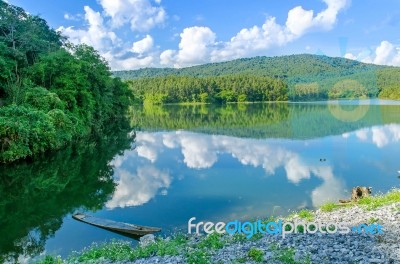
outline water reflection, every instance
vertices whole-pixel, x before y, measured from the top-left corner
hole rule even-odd
[[[317,161],[317,157],[311,161],[297,152],[289,149],[281,142],[274,140],[258,140],[216,135],[210,135],[184,131],[175,132],[160,132],[156,133],[146,132],[137,133],[136,149],[127,153],[122,157],[117,157],[114,162],[116,166],[116,174],[118,185],[112,199],[107,203],[107,207],[111,208],[143,205],[159,193],[166,194],[173,180],[171,175],[188,174],[188,169],[203,171],[203,175],[207,176],[218,162],[219,158],[228,155],[245,167],[262,168],[265,177],[275,175],[277,170],[283,169],[288,182],[297,185],[302,181],[309,180],[313,175],[323,182],[311,192],[312,206],[318,206],[326,200],[336,200],[344,196],[345,184],[334,176],[332,164],[324,164]],[[179,168],[178,164],[185,164],[186,168]],[[210,184],[213,184],[213,179],[209,178]],[[181,154],[176,156],[176,149]]]
[[[110,162],[115,155],[125,149],[131,149],[131,139],[126,136],[126,131],[118,130],[101,138],[92,141],[73,144],[64,149],[36,159],[32,161],[27,161],[0,167],[0,262],[9,261],[19,263],[27,261],[33,256],[41,254],[45,249],[46,240],[53,237],[63,224],[63,218],[78,209],[93,210],[100,210],[113,193],[115,186],[113,175],[113,168]]]
[[[117,187],[111,200],[106,203],[106,207],[110,208],[142,205],[146,203],[156,195],[159,190],[163,190],[162,193],[166,196],[166,192],[170,185],[172,180],[171,176],[167,172],[163,172],[152,166],[140,167],[133,173],[123,169],[117,169],[115,175]]]
[[[345,133],[342,135],[344,138],[348,138],[353,135],[357,137],[361,141],[374,143],[379,149],[389,144],[399,142],[400,140],[400,125],[396,124],[388,124],[390,125],[376,126],[369,128],[364,128],[351,133]]]
[[[137,106],[132,109],[130,117],[132,125],[137,126],[144,131],[169,131],[184,130],[212,134],[216,134],[240,137],[255,138],[275,138],[308,139],[335,135],[339,135],[357,130],[361,128],[376,126],[387,124],[399,123],[400,103],[375,100],[368,100],[369,105],[363,102],[344,101],[339,104],[326,103],[285,103],[238,105],[212,106],[205,105],[195,106],[147,106],[143,107]],[[352,117],[349,120],[343,117]],[[362,115],[356,114],[362,111]]]
[[[69,214],[78,209],[86,210],[99,217],[151,226],[160,226],[167,233],[178,228],[184,228],[189,218],[195,215],[199,219],[214,221],[229,221],[237,218],[248,219],[288,213],[288,210],[317,206],[326,201],[349,197],[348,190],[357,185],[372,186],[375,192],[388,190],[399,185],[397,174],[400,151],[400,105],[370,105],[362,118],[354,122],[348,122],[336,118],[326,104],[278,104],[263,104],[214,106],[157,106],[135,107],[130,120],[139,126],[134,150],[130,148],[130,141],[124,136],[108,136],[98,142],[87,142],[30,162],[0,168],[0,262],[7,258],[23,261],[24,256],[39,254],[44,251],[65,256],[73,250],[79,250],[93,243],[120,237],[112,233],[70,220]],[[340,106],[344,112],[356,109],[352,104]],[[124,131],[114,130],[118,135]]]

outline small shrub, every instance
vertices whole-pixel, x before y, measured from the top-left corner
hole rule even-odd
[[[251,248],[248,253],[249,258],[250,258],[254,261],[258,262],[262,262],[263,261],[264,253],[262,250],[255,248]]]

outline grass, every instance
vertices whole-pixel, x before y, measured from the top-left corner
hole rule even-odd
[[[208,251],[196,249],[192,251],[190,250],[185,254],[186,260],[188,264],[207,264],[211,263],[211,255]]]
[[[287,218],[290,219],[296,218],[300,218],[310,222],[314,220],[314,212],[310,210],[305,209],[299,210],[301,211],[291,213]]]
[[[379,223],[380,219],[378,218],[370,217],[372,218],[369,218],[367,222],[369,223],[367,224],[372,224]]]
[[[84,263],[97,260],[102,258],[113,261],[133,261],[137,259],[149,257],[156,255],[159,256],[172,255],[170,256],[180,255],[182,246],[187,243],[186,237],[182,235],[178,235],[169,240],[157,239],[155,243],[150,244],[145,247],[140,247],[140,246],[133,248],[131,243],[123,241],[112,241],[112,242],[99,245],[95,244],[79,253],[76,252],[63,262],[61,259],[47,256],[46,258],[38,263],[43,264],[75,263],[77,262]]]
[[[394,189],[385,194],[380,194],[372,196],[362,198],[356,203],[350,203],[347,205],[339,205],[335,203],[331,202],[325,204],[320,207],[321,211],[326,212],[331,212],[339,208],[355,206],[355,205],[359,205],[367,210],[373,210],[382,206],[383,206],[395,203],[400,203],[400,190],[398,189]]]
[[[321,211],[326,212],[331,212],[340,207],[340,206],[333,202],[329,202],[325,204],[320,207]]]
[[[396,203],[400,202],[400,190],[392,190],[386,194],[382,194],[374,196],[366,197],[362,199],[357,203],[362,206],[363,206],[368,210],[372,210],[382,206],[394,203]]]
[[[295,259],[295,253],[296,253],[295,249],[291,248],[282,248],[277,246],[276,244],[271,244],[270,249],[275,253],[274,260],[279,261],[282,263],[287,264],[312,264],[310,255],[308,255],[298,260]]]
[[[304,209],[301,210],[297,213],[298,217],[299,217],[308,221],[313,221],[314,217],[314,213],[312,211]]]
[[[46,256],[44,259],[36,263],[39,264],[62,264],[63,262],[61,258],[60,257]]]
[[[251,248],[248,252],[248,257],[254,261],[257,262],[263,262],[264,256],[264,252],[262,250],[252,247],[254,248]]]
[[[202,237],[198,243],[190,244],[185,234],[176,235],[170,239],[165,239],[157,238],[155,242],[144,247],[134,247],[128,242],[114,241],[110,243],[98,245],[96,244],[80,252],[76,252],[63,261],[60,257],[47,256],[37,263],[42,264],[85,263],[90,262],[94,263],[100,259],[104,259],[112,261],[133,261],[137,259],[155,256],[175,256],[180,255],[184,257],[187,263],[206,264],[211,263],[211,256],[219,250],[229,243],[241,243],[247,241],[256,240],[262,238],[262,234],[257,234],[249,240],[244,234],[236,234],[232,236],[230,240],[223,239],[223,235],[215,233]],[[362,199],[357,203],[352,203],[344,206],[333,203],[328,203],[320,207],[323,212],[330,212],[339,208],[358,205],[368,210],[372,210],[385,205],[396,203],[400,203],[400,190],[394,189],[386,194],[382,194],[368,197]],[[311,263],[310,255],[296,261],[295,256],[296,251],[292,248],[281,248],[272,244],[271,249],[274,254],[273,259],[282,263],[291,264],[306,264]],[[262,262],[264,257],[264,252],[256,248],[251,248],[248,252],[248,256],[234,260],[235,263],[243,263],[249,260],[257,262]],[[296,217],[309,221],[313,221],[314,217],[314,212],[307,210],[302,210],[289,216],[288,219]],[[379,218],[370,218],[367,222],[372,223],[379,222]],[[277,218],[271,218],[263,222],[275,221]],[[400,210],[399,206],[393,210]]]
[[[130,260],[132,261],[136,259],[149,257],[155,255],[163,256],[168,255],[179,255],[178,247],[177,247],[179,243],[173,242],[166,242],[158,241],[145,247],[140,247],[132,248],[129,243],[114,242],[97,247],[93,247],[79,255],[76,260],[80,262],[84,262],[90,260],[102,258],[108,259],[113,261]]]

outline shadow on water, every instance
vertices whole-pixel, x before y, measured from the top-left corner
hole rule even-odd
[[[114,192],[115,186],[113,179],[113,168],[110,163],[114,156],[121,153],[125,150],[131,148],[133,138],[127,136],[129,130],[119,128],[110,133],[106,133],[92,140],[73,144],[60,151],[46,154],[33,160],[9,165],[0,166],[0,262],[9,261],[18,263],[18,257],[39,255],[44,249],[46,240],[54,235],[57,230],[62,226],[64,217],[78,209],[96,210],[101,208]]]

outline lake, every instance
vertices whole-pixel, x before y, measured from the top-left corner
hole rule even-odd
[[[196,217],[198,221],[229,221],[237,219],[248,220],[276,215],[287,215],[292,211],[304,208],[315,208],[326,202],[350,197],[351,188],[357,186],[371,186],[374,193],[385,192],[400,184],[397,172],[400,168],[400,103],[395,101],[368,100],[358,101],[295,103],[232,104],[221,106],[198,105],[194,106],[133,106],[129,115],[132,128],[136,133],[134,140],[126,137],[126,131],[117,131],[98,142],[81,143],[31,161],[0,167],[0,261],[9,258],[25,261],[44,252],[65,257],[73,250],[77,251],[92,244],[117,239],[131,240],[125,237],[73,220],[71,214],[80,210],[99,217],[137,224],[162,227],[164,236],[180,230],[186,231],[188,218]]]

